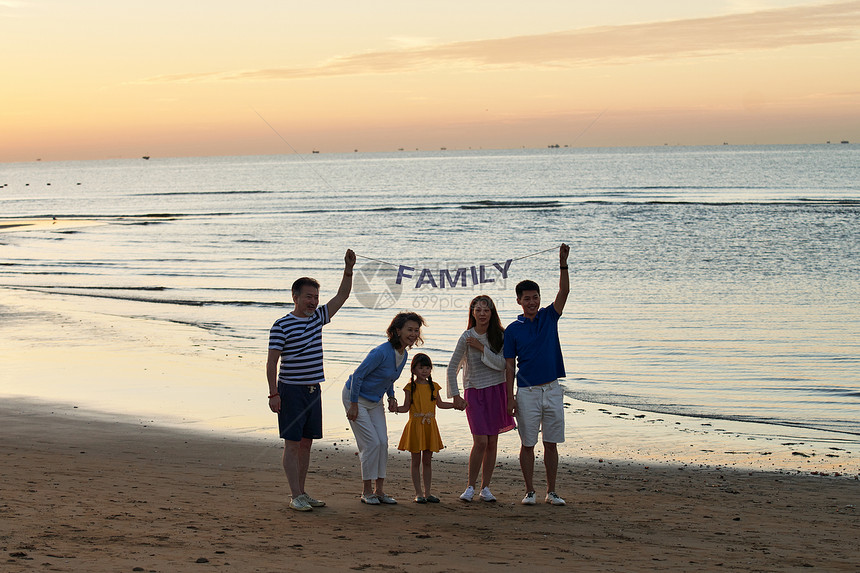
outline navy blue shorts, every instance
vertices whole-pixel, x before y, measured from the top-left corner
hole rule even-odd
[[[299,441],[303,438],[310,439],[322,439],[322,423],[321,390],[319,384],[308,385],[286,384],[277,384],[281,400],[281,408],[278,414],[279,432],[282,439],[293,441]]]

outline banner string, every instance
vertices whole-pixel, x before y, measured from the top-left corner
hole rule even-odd
[[[308,167],[313,171],[316,175],[331,191],[336,192],[336,190],[322,174],[300,153],[264,118],[257,110],[252,107],[252,109],[260,118],[303,162]]]
[[[531,257],[551,251],[555,250],[559,247],[552,247],[547,249],[515,258],[512,258],[511,261],[516,261]],[[366,256],[356,253],[356,257],[358,257],[369,260],[399,268],[402,265],[400,265],[375,258]]]
[[[513,258],[512,261],[515,261],[520,260],[541,254],[558,249],[559,247],[555,246],[544,250],[530,254],[522,256],[517,258]]]

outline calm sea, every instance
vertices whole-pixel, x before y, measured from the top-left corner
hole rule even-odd
[[[288,311],[288,285],[300,275],[315,276],[323,285],[323,299],[337,290],[346,247],[359,254],[354,294],[325,336],[328,367],[348,373],[378,341],[395,311],[414,308],[428,319],[425,350],[442,367],[465,325],[468,300],[482,291],[496,300],[505,324],[517,317],[514,284],[525,277],[539,281],[547,304],[557,288],[557,246],[563,241],[571,245],[572,291],[561,326],[568,394],[584,400],[651,411],[760,422],[860,434],[860,145],[781,146],[406,152],[0,164],[0,218],[28,217],[91,218],[106,224],[90,227],[0,234],[0,286],[78,298],[83,307],[194,325],[208,344],[264,356],[270,323]]]

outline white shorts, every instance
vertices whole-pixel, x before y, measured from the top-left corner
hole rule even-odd
[[[542,441],[552,443],[560,443],[565,442],[563,396],[563,390],[560,383],[556,380],[544,385],[518,388],[516,397],[517,403],[516,417],[519,435],[523,446],[534,447],[538,441],[538,434],[542,432]]]

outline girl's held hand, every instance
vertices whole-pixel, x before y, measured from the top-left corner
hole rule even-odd
[[[358,403],[351,403],[346,415],[347,419],[353,421],[357,419],[358,415]]]

